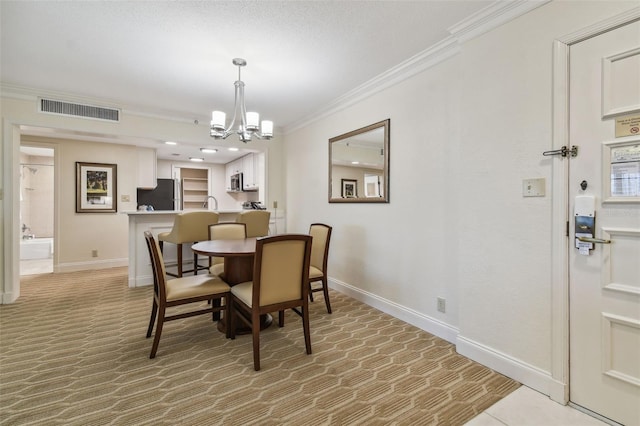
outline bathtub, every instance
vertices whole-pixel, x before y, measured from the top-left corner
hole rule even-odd
[[[44,259],[51,258],[53,253],[53,238],[36,238],[34,239],[20,240],[20,260]]]

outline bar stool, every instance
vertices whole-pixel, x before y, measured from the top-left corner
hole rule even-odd
[[[246,236],[249,238],[267,236],[269,233],[269,228],[270,212],[263,210],[249,210],[239,213],[236,217],[236,223],[242,223],[246,224]]]
[[[193,272],[196,276],[198,270],[208,269],[208,266],[202,266],[198,265],[197,254],[193,253],[193,270],[183,270],[183,254],[182,245],[208,240],[208,227],[212,224],[218,223],[219,216],[217,212],[203,211],[196,211],[192,212],[186,212],[177,214],[174,219],[174,224],[171,231],[158,234],[158,240],[161,252],[163,251],[164,242],[169,242],[177,245],[177,274],[171,273],[167,271],[165,274],[176,277],[182,277],[184,273]]]

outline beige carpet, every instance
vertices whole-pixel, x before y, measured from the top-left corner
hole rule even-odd
[[[207,315],[166,323],[156,359],[148,359],[152,339],[144,338],[151,304],[151,287],[128,289],[126,267],[98,271],[30,276],[21,279],[22,295],[15,304],[0,306],[0,425],[54,424],[67,425],[210,425],[214,424],[235,425],[339,425],[416,424],[461,425],[520,386],[518,383],[457,354],[451,344],[337,292],[331,291],[333,314],[327,315],[321,293],[310,307],[313,354],[306,356],[300,318],[289,310],[284,329],[274,325],[261,334],[262,371],[254,372],[250,336],[238,336],[235,341],[225,339]]]

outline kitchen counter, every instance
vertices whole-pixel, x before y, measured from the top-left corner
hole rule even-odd
[[[129,216],[129,254],[128,283],[129,287],[136,287],[154,284],[150,259],[144,236],[145,231],[150,230],[156,238],[159,233],[172,231],[175,215],[185,212],[196,211],[207,211],[204,209],[200,210],[168,211],[128,211],[120,212]],[[284,222],[283,211],[277,210],[278,218],[274,218],[273,211],[270,223],[270,234],[284,233]],[[177,247],[173,244],[165,244],[163,254],[165,262],[170,265],[177,263]],[[237,214],[244,209],[217,210],[220,222],[234,222]],[[189,245],[183,245],[183,259],[192,259],[193,255]],[[205,264],[209,260],[203,257],[200,263]]]
[[[131,215],[155,215],[168,214],[173,215],[185,212],[198,211],[209,211],[205,209],[199,210],[195,210],[165,210],[143,211],[125,211],[121,213]],[[210,210],[221,214],[236,214],[243,211],[243,209],[232,209],[228,210]]]

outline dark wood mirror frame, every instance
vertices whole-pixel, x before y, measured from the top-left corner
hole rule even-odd
[[[389,156],[390,134],[390,118],[329,139],[329,160],[328,199],[329,203],[389,203]]]

